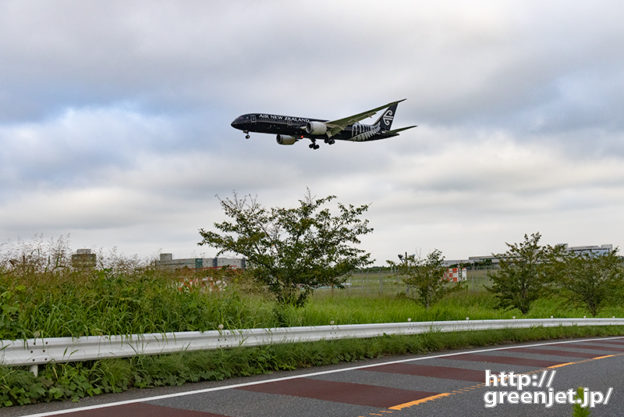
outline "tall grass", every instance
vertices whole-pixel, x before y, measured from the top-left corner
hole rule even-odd
[[[149,268],[133,273],[114,273],[110,271],[43,273],[22,276],[0,271],[0,339],[9,339],[116,334],[153,333],[218,329],[221,324],[226,328],[243,328],[391,322],[443,320],[488,319],[523,317],[518,310],[496,310],[494,296],[482,290],[466,290],[450,295],[428,310],[404,295],[363,295],[342,290],[318,291],[304,308],[277,307],[269,295],[260,290],[253,293],[242,287],[237,276],[229,276],[230,285],[221,291],[209,292],[203,287],[178,288],[183,276]],[[537,301],[526,317],[582,317],[588,313],[581,309],[570,307],[563,299],[552,296]],[[602,311],[601,317],[624,316],[624,306],[609,306]]]
[[[254,297],[242,297],[235,287],[209,293],[203,286],[179,289],[181,281],[187,277],[155,270],[144,269],[135,273],[114,273],[110,271],[47,273],[35,273],[24,276],[0,271],[0,339],[15,339],[37,337],[51,337],[183,331],[216,329],[220,325],[230,328],[258,326],[268,321],[272,310]]]
[[[99,255],[100,264],[97,270],[73,270],[70,265],[66,239],[25,245],[20,250],[0,254],[0,339],[9,339],[116,334],[155,333],[217,329],[222,325],[226,328],[242,328],[392,322],[444,320],[484,319],[522,317],[518,310],[497,310],[494,295],[484,291],[480,285],[470,285],[466,289],[448,296],[428,310],[405,296],[406,288],[387,273],[354,275],[350,281],[359,285],[345,290],[333,289],[318,290],[304,308],[277,307],[267,290],[254,284],[246,274],[229,271],[193,271],[173,272],[160,270],[149,264],[133,258],[127,259],[113,252],[110,256]],[[569,306],[564,299],[552,295],[534,303],[533,307],[525,317],[582,317],[588,312]],[[210,291],[204,286],[180,286],[182,282],[205,277],[206,274],[227,281],[230,285],[218,291]],[[624,316],[624,306],[609,306],[600,313],[602,317]],[[481,282],[486,276],[482,274],[477,281]]]

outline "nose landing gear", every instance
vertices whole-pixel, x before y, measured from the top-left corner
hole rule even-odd
[[[244,131],[245,135],[246,134],[245,138],[248,139],[250,139],[249,131]]]

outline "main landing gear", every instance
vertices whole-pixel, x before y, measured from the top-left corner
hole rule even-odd
[[[316,144],[316,140],[315,139],[311,139],[312,143],[309,146],[310,149],[316,150],[320,148],[320,146]]]
[[[333,139],[326,139],[323,141],[327,144],[332,145],[335,143],[335,140]]]

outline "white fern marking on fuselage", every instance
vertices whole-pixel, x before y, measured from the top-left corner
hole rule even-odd
[[[352,126],[351,131],[352,135],[351,141],[366,141],[380,132],[381,128],[379,122],[374,125],[364,125],[357,123]]]

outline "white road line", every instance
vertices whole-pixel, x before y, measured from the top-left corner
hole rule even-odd
[[[378,363],[324,371],[315,372],[293,376],[283,377],[266,380],[215,387],[184,392],[161,395],[97,405],[66,409],[50,412],[25,415],[21,417],[39,417],[56,415],[97,409],[130,404],[135,403],[153,401],[171,398],[205,393],[245,387],[267,383],[285,381],[295,379],[318,376],[363,369],[385,365],[411,362],[429,359],[433,359],[447,357],[462,354],[479,353],[496,351],[520,347],[517,345],[510,346],[475,350],[427,356],[421,356],[413,358]],[[568,341],[561,341],[541,343],[526,345],[521,345],[521,347],[534,347],[583,342],[618,339],[622,339],[622,336],[601,338],[589,339],[579,339]]]

